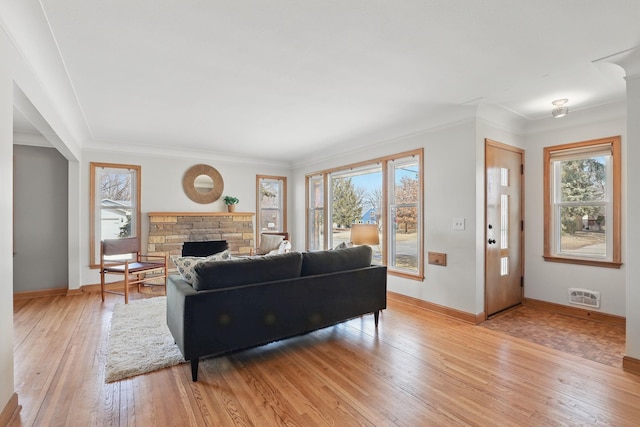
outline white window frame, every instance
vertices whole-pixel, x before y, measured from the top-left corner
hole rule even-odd
[[[611,137],[574,143],[552,146],[544,148],[544,252],[543,257],[546,261],[616,268],[621,267],[621,211],[620,207],[621,193],[621,167],[620,136]],[[607,229],[605,236],[606,254],[602,256],[594,254],[577,254],[560,250],[561,231],[560,212],[563,207],[580,205],[591,206],[604,206]],[[560,172],[560,161],[588,158],[596,156],[605,156],[606,192],[605,200],[597,201],[575,202],[559,200],[561,193],[561,181],[558,177]]]

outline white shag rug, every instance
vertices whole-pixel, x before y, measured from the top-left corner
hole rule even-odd
[[[166,297],[156,297],[152,298],[130,301],[129,304],[117,303],[113,311],[105,371],[105,382],[108,383],[175,365],[185,362],[166,324]]]

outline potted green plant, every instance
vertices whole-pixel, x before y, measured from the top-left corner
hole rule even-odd
[[[227,206],[228,211],[230,212],[234,212],[235,210],[235,206],[239,201],[239,199],[235,197],[231,196],[225,196],[224,198],[224,202]]]

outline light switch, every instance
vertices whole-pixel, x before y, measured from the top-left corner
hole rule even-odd
[[[465,218],[454,218],[453,221],[453,229],[456,230],[465,230]]]

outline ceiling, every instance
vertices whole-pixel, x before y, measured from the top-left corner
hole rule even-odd
[[[66,120],[83,146],[137,146],[191,152],[209,152],[287,162],[295,162],[428,129],[431,118],[445,116],[453,118],[480,105],[495,105],[511,112],[523,122],[549,120],[553,99],[568,98],[571,112],[626,99],[622,69],[599,59],[640,45],[640,0],[611,0],[516,1],[503,0],[314,0],[156,1],[2,0],[1,23],[20,47],[25,58],[66,112]]]

